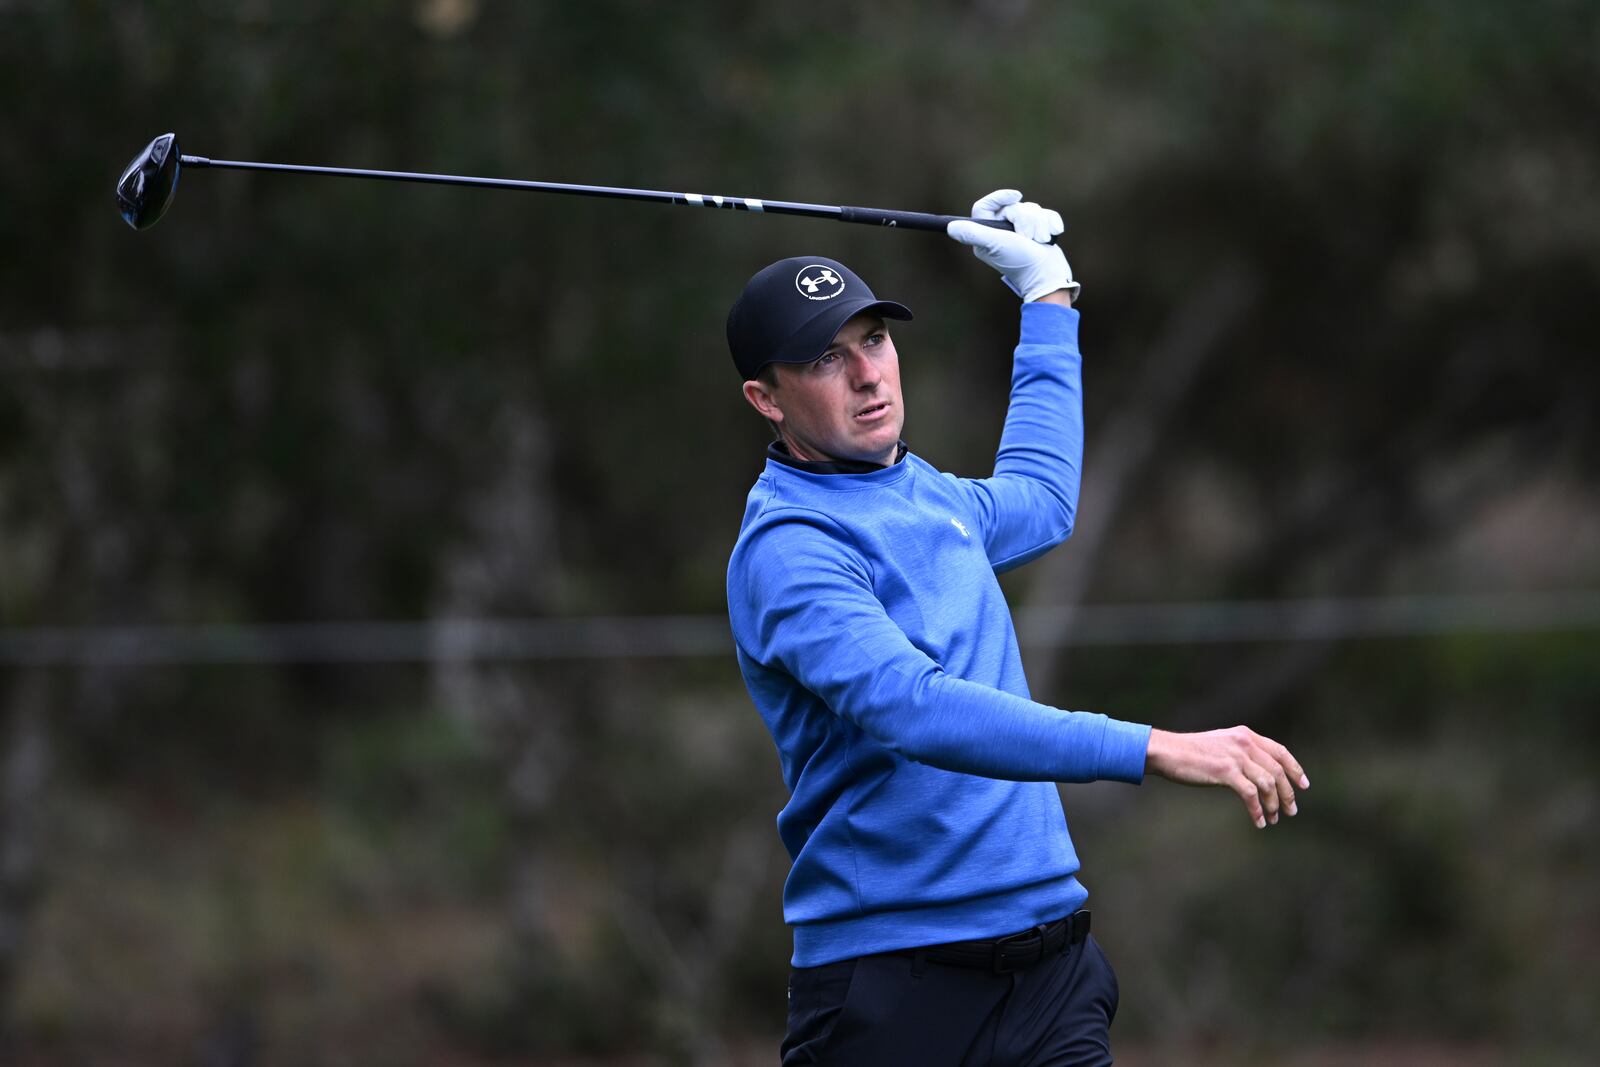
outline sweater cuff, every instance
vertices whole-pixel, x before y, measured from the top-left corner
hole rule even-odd
[[[1141,784],[1144,775],[1148,745],[1152,727],[1108,718],[1101,744],[1099,779]]]
[[[1033,302],[1021,305],[1020,345],[1067,345],[1076,350],[1080,315],[1077,309],[1054,304]]]

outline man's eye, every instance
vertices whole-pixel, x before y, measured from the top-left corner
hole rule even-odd
[[[819,369],[826,368],[839,359],[838,354],[829,352],[823,355],[817,359],[813,365]]]

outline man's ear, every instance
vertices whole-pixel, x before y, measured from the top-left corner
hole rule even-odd
[[[742,388],[745,398],[757,411],[762,417],[773,423],[782,423],[783,414],[771,395],[772,389],[768,384],[757,379],[744,381]]]

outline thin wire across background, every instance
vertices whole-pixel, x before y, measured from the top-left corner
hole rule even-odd
[[[719,615],[655,615],[178,625],[142,624],[0,630],[0,665],[31,666],[341,663],[405,663],[590,659],[732,657],[733,643],[726,617]],[[1600,590],[1556,592],[1105,604],[1027,607],[1016,612],[1019,641],[1025,647],[1103,647],[1421,637],[1441,634],[1546,632],[1600,628]]]

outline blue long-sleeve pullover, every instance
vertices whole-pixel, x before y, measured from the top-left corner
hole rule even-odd
[[[1141,780],[1150,728],[1094,714],[1064,711],[1030,701],[1010,614],[995,574],[1034,559],[1070,534],[1077,500],[1083,441],[1077,311],[1038,303],[1024,305],[1007,418],[992,478],[968,480],[941,473],[913,454],[893,466],[862,474],[816,474],[771,460],[752,489],[728,572],[729,611],[743,678],[777,745],[791,798],[777,822],[793,863],[784,894],[784,914],[794,933],[794,965],[807,966],[900,948],[1007,934],[1069,914],[1088,896],[1075,877],[1079,866],[1054,781]]]

